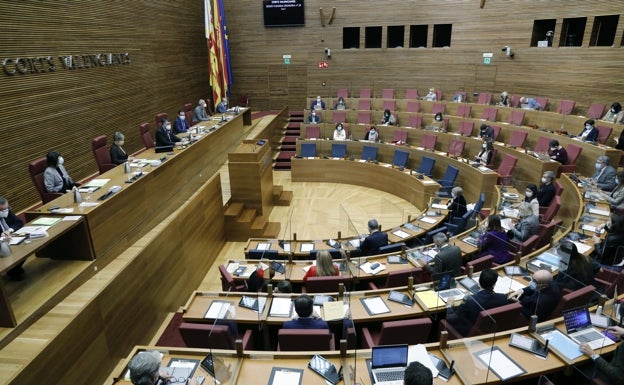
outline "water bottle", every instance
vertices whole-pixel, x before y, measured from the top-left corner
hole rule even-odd
[[[128,174],[132,172],[130,164],[127,160],[124,165],[124,173]]]
[[[76,187],[73,187],[74,201],[76,203],[81,203],[82,201],[82,197],[79,191]]]

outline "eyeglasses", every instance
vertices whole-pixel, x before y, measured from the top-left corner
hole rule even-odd
[[[170,377],[166,378],[164,377],[160,377],[160,380],[164,382],[162,383],[187,383],[190,379],[191,378],[181,377]]]

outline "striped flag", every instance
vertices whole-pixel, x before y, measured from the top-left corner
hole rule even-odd
[[[205,8],[205,31],[208,42],[209,56],[209,66],[210,82],[213,92],[213,99],[215,107],[223,97],[229,97],[230,92],[229,87],[232,82],[230,62],[229,48],[223,3],[223,0],[204,0]]]

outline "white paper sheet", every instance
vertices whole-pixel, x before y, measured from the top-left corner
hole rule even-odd
[[[273,378],[272,385],[288,385],[299,384],[300,382],[301,373],[297,371],[290,371],[285,369],[283,370],[279,370],[275,371]]]
[[[282,317],[289,317],[291,313],[292,303],[291,298],[284,298],[274,297],[272,301],[270,312],[269,316]]]
[[[410,235],[409,234],[401,230],[396,230],[391,233],[402,239],[406,238]]]
[[[497,281],[494,288],[494,292],[501,294],[507,294],[524,288],[526,285],[521,283],[506,276],[498,277]]]
[[[390,310],[385,303],[381,297],[377,296],[378,297],[367,298],[363,299],[369,311],[375,315],[376,314],[381,314],[390,312]]]
[[[431,370],[433,378],[438,375],[438,370],[433,363],[425,347],[421,344],[416,345],[410,345],[408,351],[408,364],[414,362],[418,362],[422,364]]]
[[[484,352],[478,355],[478,357],[484,364],[489,366],[503,381],[509,378],[520,375],[524,372],[523,369],[518,366],[498,349],[494,349],[493,351]]]
[[[420,221],[428,223],[433,224],[437,222],[437,219],[432,218],[428,217],[424,217],[420,219]]]

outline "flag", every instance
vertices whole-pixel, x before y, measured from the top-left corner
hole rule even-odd
[[[213,90],[213,100],[216,106],[223,97],[229,97],[232,78],[230,60],[229,46],[223,0],[205,0],[205,19],[206,37],[208,41],[209,55],[209,64],[210,84]]]
[[[205,22],[205,36],[207,40],[209,55],[208,61],[209,81],[214,95],[212,95],[214,107],[220,102],[221,96],[221,90],[219,78],[220,78],[219,67],[219,60],[217,54],[216,33],[215,35],[212,13],[212,0],[204,0]]]
[[[229,46],[229,41],[227,29],[227,25],[225,16],[224,5],[223,0],[218,0],[219,6],[220,27],[222,32],[223,70],[223,82],[226,94],[229,99],[230,93],[230,87],[233,82],[232,77]]]

